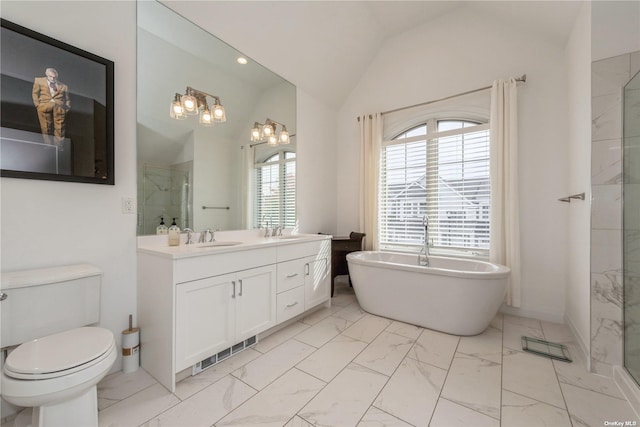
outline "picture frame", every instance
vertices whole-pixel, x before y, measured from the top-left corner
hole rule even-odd
[[[0,177],[76,182],[114,185],[114,62],[6,20],[0,18]]]

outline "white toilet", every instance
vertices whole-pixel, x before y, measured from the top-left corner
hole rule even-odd
[[[88,326],[99,322],[101,270],[85,263],[71,266],[2,273],[0,289],[7,297],[1,303],[1,320],[0,347],[19,346],[11,351],[4,364],[1,380],[1,396],[9,403],[23,407],[32,407],[31,417],[20,416],[16,417],[16,425],[30,425],[38,427],[98,426],[98,417],[96,384],[108,373],[116,359],[117,349],[113,335],[108,329]]]

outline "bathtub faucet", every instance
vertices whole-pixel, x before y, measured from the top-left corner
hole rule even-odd
[[[423,219],[424,233],[424,245],[419,254],[418,259],[418,264],[422,266],[429,266],[429,232],[428,227],[429,223],[429,219],[427,215],[424,215]]]

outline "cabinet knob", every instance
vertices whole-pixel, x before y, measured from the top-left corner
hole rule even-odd
[[[7,299],[9,295],[4,292],[0,292],[0,301],[3,301]]]

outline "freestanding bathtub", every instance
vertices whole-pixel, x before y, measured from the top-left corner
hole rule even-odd
[[[503,301],[510,269],[504,266],[480,261],[430,256],[428,267],[418,265],[418,255],[370,251],[348,253],[347,258],[351,281],[360,306],[369,313],[455,335],[476,335],[483,332],[497,313]]]

